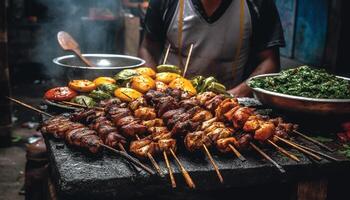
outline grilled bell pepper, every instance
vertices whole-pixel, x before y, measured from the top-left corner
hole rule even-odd
[[[213,77],[209,77],[207,78],[203,81],[202,87],[201,85],[200,89],[200,93],[201,93],[205,92],[212,82],[218,82],[217,79],[216,79]]]
[[[73,90],[67,87],[56,87],[51,89],[46,92],[44,98],[48,100],[57,101],[69,101],[76,96],[77,96],[77,93]]]
[[[91,82],[93,81],[85,80],[73,80],[69,82],[69,88],[70,88],[76,91],[81,92],[90,92],[97,88],[96,87],[95,83]]]
[[[114,94],[115,96],[123,101],[128,102],[130,102],[142,96],[142,93],[139,92],[131,88],[119,88],[115,90]]]
[[[98,86],[99,86],[103,84],[115,84],[116,82],[113,78],[109,77],[99,77],[97,78],[93,81],[97,87]]]
[[[123,70],[114,76],[115,81],[116,79],[117,84],[121,86],[125,86],[133,77],[140,75],[136,70],[130,69],[127,69]]]
[[[154,89],[156,87],[155,82],[152,78],[146,75],[138,75],[140,76],[136,76],[131,79],[131,88],[132,88],[142,93],[145,93],[152,89]]]
[[[142,75],[146,75],[154,79],[156,77],[156,73],[152,68],[146,67],[142,67],[135,69],[135,71]]]
[[[180,77],[181,78],[178,78],[172,81],[169,85],[170,88],[175,89],[179,89],[189,93],[192,95],[196,95],[197,93],[196,89],[193,86],[191,82],[191,81],[188,80],[184,78]]]
[[[170,84],[169,83],[177,78],[180,78],[181,76],[179,74],[167,72],[163,72],[161,73],[157,73],[156,77],[156,81],[160,81],[166,84]]]
[[[180,68],[178,66],[172,65],[160,65],[155,68],[157,68],[157,72],[160,73],[165,72],[169,72],[178,74],[182,75],[180,74],[182,73]]]
[[[113,97],[108,93],[100,90],[94,90],[88,95],[94,99],[95,99],[100,101],[101,100],[109,99]]]
[[[78,95],[80,96],[77,96],[71,100],[71,102],[76,103],[81,105],[85,105],[83,106],[87,105],[89,107],[93,107],[97,104],[96,103],[93,99],[93,98],[83,95]]]
[[[196,76],[194,77],[190,80],[192,84],[197,90],[198,91],[202,85],[205,78],[202,76]]]
[[[211,91],[218,94],[225,94],[227,93],[226,88],[225,86],[217,82],[211,82],[207,89],[207,91]]]
[[[101,84],[103,85],[99,85],[97,88],[97,89],[108,93],[112,95],[113,93],[114,95],[114,91],[119,87],[117,85],[113,84]]]

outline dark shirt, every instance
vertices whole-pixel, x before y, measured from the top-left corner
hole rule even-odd
[[[252,20],[252,31],[250,59],[247,64],[246,71],[248,76],[256,66],[258,62],[257,53],[269,48],[286,46],[283,34],[283,31],[278,12],[275,4],[273,0],[247,0],[247,2]],[[164,44],[166,38],[166,34],[172,18],[176,11],[178,0],[151,0],[149,5],[144,24],[146,33],[151,40]],[[221,17],[229,6],[232,1],[223,0],[218,9],[210,17],[206,15],[202,4],[200,0],[191,0],[197,10],[208,23],[213,23]]]

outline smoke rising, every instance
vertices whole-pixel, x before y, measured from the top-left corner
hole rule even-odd
[[[70,52],[66,52],[62,50],[57,41],[57,33],[60,31],[65,31],[71,34],[78,42],[83,53],[115,53],[115,40],[116,32],[122,25],[122,23],[117,23],[114,21],[92,20],[89,16],[92,8],[97,8],[101,10],[105,10],[109,13],[107,9],[115,16],[119,16],[122,14],[121,3],[119,0],[45,0],[35,0],[46,8],[44,19],[39,19],[40,27],[37,34],[33,35],[32,39],[36,41],[33,58],[34,61],[43,64],[42,72],[47,78],[58,79],[64,75],[64,69],[53,64],[52,60],[57,57],[70,54]]]

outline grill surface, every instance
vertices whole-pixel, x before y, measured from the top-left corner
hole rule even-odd
[[[178,156],[193,179],[197,187],[195,192],[189,190],[186,185],[175,161],[171,158],[171,164],[175,172],[175,178],[178,186],[175,190],[171,189],[166,166],[162,157],[156,158],[161,167],[164,174],[165,178],[152,177],[142,171],[137,172],[132,168],[128,162],[106,151],[97,156],[93,156],[76,149],[66,146],[64,142],[45,137],[51,161],[51,175],[55,182],[58,194],[61,199],[74,199],[78,198],[91,199],[97,199],[116,198],[120,199],[131,198],[140,199],[141,196],[151,196],[155,198],[167,194],[167,199],[170,197],[179,199],[207,191],[220,190],[227,188],[246,187],[267,184],[280,184],[288,182],[295,182],[303,179],[325,177],[335,177],[347,172],[350,165],[350,160],[343,160],[339,162],[332,162],[325,160],[318,162],[309,159],[294,149],[286,148],[297,155],[302,161],[298,163],[290,160],[276,151],[271,147],[263,148],[267,154],[284,167],[287,172],[283,175],[271,164],[267,161],[262,159],[256,152],[250,151],[241,153],[246,157],[247,161],[243,163],[232,154],[222,155],[212,150],[213,156],[218,165],[223,176],[225,183],[221,185],[212,166],[207,158],[203,154],[190,155],[180,149]],[[298,138],[298,142],[318,150],[320,149],[308,142]],[[328,154],[338,157],[340,155]]]

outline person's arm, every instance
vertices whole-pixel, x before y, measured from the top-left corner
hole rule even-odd
[[[249,77],[250,77],[262,74],[279,72],[280,68],[280,64],[279,47],[273,47],[275,48],[271,48],[264,50],[258,54],[259,64],[251,74]],[[241,84],[230,90],[228,92],[236,96],[237,97],[247,97],[252,96],[252,92],[248,85],[247,86],[246,81],[245,81],[241,83]]]
[[[154,41],[150,38],[148,34],[146,33],[144,37],[143,41],[139,50],[139,57],[140,57],[146,61],[146,66],[149,67],[155,68],[157,66],[160,59],[163,48],[162,49],[163,45],[160,42]]]

